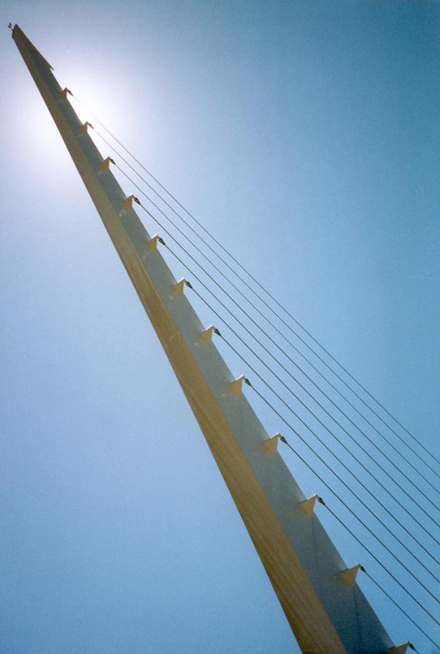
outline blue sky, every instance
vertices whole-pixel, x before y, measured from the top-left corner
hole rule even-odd
[[[1,193],[2,401],[2,577],[0,650],[5,654],[226,652],[281,653],[298,651],[273,591],[137,297],[5,25],[17,22],[51,64],[62,86],[68,86],[151,169],[221,242],[429,448],[439,457],[439,348],[438,344],[439,268],[439,3],[410,0],[175,1],[114,2],[3,2],[1,141],[3,161]],[[432,622],[401,594],[360,547],[320,509],[319,515],[349,565],[360,560],[435,640],[440,640]],[[421,653],[434,651],[430,643],[363,578],[360,584],[396,643],[410,639]],[[338,508],[324,487],[286,449],[284,459],[306,493],[317,492]],[[253,396],[248,396],[270,434],[284,429],[278,418]],[[221,350],[234,373],[248,372],[225,347]],[[407,586],[435,613],[436,606],[412,580]],[[206,324],[218,322],[205,306],[194,303]],[[177,278],[190,275],[172,258],[168,260]],[[383,552],[380,556],[402,580],[407,578]],[[161,231],[146,219],[149,233]],[[111,152],[96,138],[104,156]],[[381,549],[362,534],[373,551]]]

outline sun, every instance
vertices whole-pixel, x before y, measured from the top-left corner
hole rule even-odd
[[[58,172],[62,169],[61,165],[65,162],[67,154],[66,149],[55,123],[50,115],[40,94],[30,82],[29,78],[22,86],[22,97],[26,98],[21,104],[17,117],[20,128],[16,144],[26,155],[27,159],[32,161],[37,166],[43,162],[42,171],[46,170],[53,179],[57,178]],[[107,129],[118,138],[123,138],[127,135],[120,117],[123,112],[122,108],[116,110],[110,100],[110,92],[95,90],[82,83],[79,92],[73,95],[67,94],[67,99],[82,123],[89,122],[94,127],[88,132],[104,158],[114,155],[110,147],[100,138],[100,134],[111,144],[116,145],[106,130]]]
[[[82,123],[89,122],[94,127],[89,132],[104,157],[111,156],[108,145],[101,139],[100,135],[113,142],[109,134],[110,133],[123,140],[127,135],[128,130],[126,117],[131,113],[126,101],[118,94],[115,98],[114,87],[109,86],[100,78],[98,84],[92,77],[80,74],[71,76],[68,87],[71,93],[66,96]]]

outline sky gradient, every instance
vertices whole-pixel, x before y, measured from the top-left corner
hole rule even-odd
[[[439,236],[439,3],[410,0],[205,1],[83,2],[3,2],[1,141],[3,156],[1,195],[2,413],[0,651],[4,654],[51,654],[286,653],[298,650],[270,584],[146,316],[68,154],[5,25],[17,22],[55,69],[55,75],[112,130],[241,262],[439,458]],[[348,565],[360,560],[437,643],[440,631],[382,573],[355,542],[320,509],[319,515]],[[431,644],[363,578],[362,588],[396,643],[411,639],[421,654],[435,651]],[[339,505],[287,449],[282,456],[306,494],[319,492],[336,511]],[[286,432],[277,417],[248,393],[248,397],[269,433]],[[219,346],[232,371],[252,377],[241,361]],[[438,608],[413,581],[407,585],[437,617]],[[219,322],[207,308],[193,302],[206,325]],[[170,257],[175,277],[192,276]],[[396,564],[382,551],[379,556],[404,580]],[[161,231],[148,219],[144,223],[151,234]],[[96,142],[104,156],[112,153],[97,137]],[[317,472],[326,474],[318,462],[309,457]],[[381,549],[358,531],[375,552]],[[121,178],[126,194],[135,190]]]

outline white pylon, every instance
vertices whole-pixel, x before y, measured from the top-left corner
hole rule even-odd
[[[55,122],[150,319],[235,502],[302,651],[309,654],[378,654],[394,648],[393,643],[356,583],[343,583],[348,569],[313,511],[314,497],[307,500],[276,450],[278,435],[270,439],[242,392],[243,378],[234,379],[212,341],[212,328],[204,328],[184,293],[185,280],[177,282],[161,255],[158,246],[159,238],[149,236],[133,208],[134,196],[126,196],[111,172],[109,158],[103,158],[69,103],[67,91],[63,91],[51,71],[51,67],[20,29],[14,26],[13,38]]]

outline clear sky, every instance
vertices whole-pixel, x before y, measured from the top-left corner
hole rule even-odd
[[[299,651],[262,567],[148,320],[7,28],[8,20],[19,25],[53,66],[60,84],[69,87],[174,193],[213,234],[439,458],[439,269],[440,3],[421,0],[169,0],[66,2],[2,0],[1,207],[1,372],[2,378],[0,651],[4,654],[156,654],[295,653]],[[286,449],[283,457],[306,494],[318,492],[434,615],[439,606],[346,514],[322,484]],[[360,561],[438,643],[440,635],[433,622],[393,584],[362,548],[319,507],[319,515],[348,564]],[[364,577],[359,582],[395,642],[411,640],[422,654],[435,649]],[[296,447],[294,435],[249,390],[248,397],[270,434],[281,430]],[[376,533],[438,594],[438,586],[379,528]],[[439,559],[432,540],[402,512],[390,508]],[[221,350],[233,373],[253,376],[226,348]],[[423,485],[412,466],[404,467],[408,476],[438,503],[439,496]],[[205,306],[194,304],[206,324],[220,323]],[[172,258],[168,260],[176,277],[192,277]],[[440,540],[440,531],[422,513],[419,521]],[[330,481],[332,477],[308,454],[311,465]],[[399,500],[419,517],[418,510],[398,491]],[[422,498],[421,504],[438,522],[439,514]],[[348,492],[331,482],[344,498],[357,509]],[[428,568],[432,560],[410,544]],[[145,223],[151,235],[160,230],[148,218]],[[96,138],[104,157],[112,153]],[[121,178],[126,193],[135,190]],[[347,466],[352,461],[338,449]],[[390,515],[380,514],[394,528]]]

